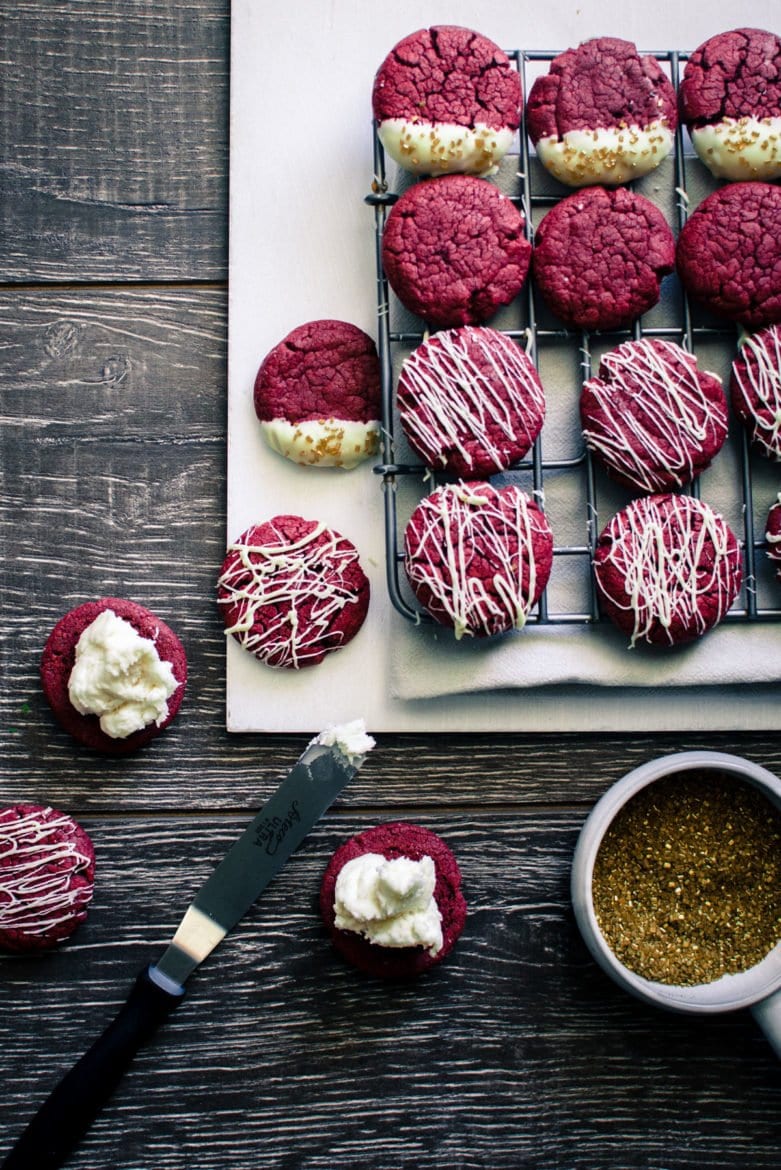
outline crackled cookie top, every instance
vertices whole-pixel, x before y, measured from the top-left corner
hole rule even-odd
[[[697,154],[716,177],[732,180],[771,180],[781,176],[781,38],[774,33],[752,28],[740,28],[714,35],[698,47],[686,63],[680,88],[681,115],[688,128]]]
[[[753,447],[766,457],[775,461],[781,461],[781,325],[772,325],[754,334],[746,336],[733,363],[730,384],[732,407],[745,426]]]
[[[586,41],[554,58],[548,73],[534,81],[527,103],[527,128],[542,163],[560,182],[577,187],[598,184],[614,185],[628,182],[651,171],[671,152],[677,123],[676,96],[671,82],[654,56],[641,56],[633,43],[616,38],[603,37]]]
[[[545,394],[534,364],[518,343],[490,327],[466,327],[438,332],[418,346],[404,363],[399,378],[397,396],[400,420],[411,445],[429,466],[447,470],[462,476],[495,474],[525,456],[542,426],[545,413]]]
[[[528,495],[513,485],[495,489],[490,483],[470,481],[442,486],[420,502],[406,526],[404,539],[406,572],[415,595],[436,621],[453,629],[457,639],[465,635],[482,637],[522,628],[548,581],[552,564],[553,536],[544,513]]]
[[[353,543],[324,524],[290,515],[281,515],[247,530],[228,547],[217,586],[218,601],[227,633],[268,666],[297,669],[318,664],[328,654],[346,645],[360,629],[368,610],[370,587]]]
[[[722,517],[704,502],[688,495],[660,494],[638,498],[613,516],[598,538],[593,567],[604,613],[629,637],[630,648],[642,643],[670,646],[686,643],[708,632],[724,617],[739,592],[743,573],[739,542]]]
[[[763,181],[727,185],[715,191],[699,204],[683,228],[677,244],[676,265],[680,278],[690,295],[713,313],[755,329],[781,320],[781,188]]]
[[[323,319],[308,322],[294,329],[267,354],[258,371],[254,386],[254,406],[265,438],[271,448],[294,462],[306,466],[351,468],[378,451],[380,423],[380,380],[379,361],[374,340],[355,325],[339,320]]]
[[[626,188],[589,187],[566,197],[547,212],[537,229],[533,261],[535,282],[549,308],[566,324],[589,330],[623,329],[658,302],[662,277],[672,271],[675,251],[674,237],[660,210],[646,198]]]
[[[483,323],[518,294],[526,279],[532,251],[524,233],[525,219],[512,202],[487,180],[465,175],[451,175],[419,182],[407,190],[392,207],[384,229],[382,247],[383,266],[391,287],[404,305],[432,326],[443,327]]]
[[[437,175],[452,172],[490,174],[509,148],[521,117],[522,96],[520,77],[503,51],[487,37],[467,28],[447,25],[421,29],[402,39],[385,58],[375,77],[372,98],[374,116],[382,144],[394,160],[412,173]]]
[[[585,443],[615,479],[643,492],[658,492],[685,485],[706,468],[721,448],[727,436],[728,421],[726,400],[719,377],[699,370],[696,358],[677,344],[659,339],[646,338],[622,344],[602,357],[598,375],[584,383],[579,404]]]

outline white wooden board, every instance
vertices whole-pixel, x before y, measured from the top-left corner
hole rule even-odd
[[[361,714],[373,731],[438,731],[751,728],[775,725],[778,686],[613,688],[573,685],[401,701],[390,694],[391,645],[404,624],[388,602],[385,589],[382,492],[369,464],[350,472],[301,469],[273,454],[263,443],[252,406],[252,385],[260,360],[292,327],[318,317],[345,318],[375,336],[374,214],[363,202],[371,177],[371,84],[376,67],[399,38],[424,25],[450,22],[478,29],[505,47],[559,50],[594,35],[616,35],[635,41],[642,50],[691,49],[712,34],[739,24],[770,28],[778,26],[777,0],[746,0],[738,15],[722,0],[706,6],[660,0],[654,6],[553,0],[531,11],[516,0],[428,2],[397,0],[387,7],[362,0],[296,0],[284,6],[257,0],[234,0],[232,7],[230,211],[228,539],[281,511],[322,519],[355,541],[372,582],[373,599],[366,625],[352,644],[314,669],[298,672],[272,671],[227,640],[227,727],[233,731],[308,731]]]

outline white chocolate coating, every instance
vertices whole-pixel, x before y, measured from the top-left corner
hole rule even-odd
[[[331,418],[292,423],[285,419],[279,418],[261,422],[261,430],[266,442],[274,451],[302,466],[335,467],[351,470],[364,460],[376,454],[379,448],[380,420],[364,422]]]
[[[110,609],[105,609],[82,632],[75,649],[75,662],[68,681],[69,700],[79,713],[99,715],[100,729],[111,738],[121,739],[154,723],[160,725],[168,715],[168,700],[178,686],[171,663],[161,660],[153,641],[140,635],[130,623]]]
[[[606,591],[598,572],[596,576],[597,585],[616,607],[632,614],[633,626],[629,644],[632,649],[638,642],[649,641],[649,635],[657,625],[666,630],[671,645],[675,639],[669,634],[674,618],[702,635],[724,616],[735,598],[730,585],[735,579],[726,562],[740,559],[730,531],[721,517],[704,502],[689,496],[656,496],[640,498],[615,515],[608,527],[612,538],[608,554],[602,563],[614,566],[622,578],[627,595],[625,603]],[[707,597],[715,602],[715,617],[705,620],[701,600]],[[712,558],[703,557],[703,550],[709,544],[712,549]],[[671,510],[660,506],[660,500],[672,500]]]
[[[486,176],[496,172],[500,161],[508,151],[513,141],[513,131],[508,128],[496,130],[479,123],[472,128],[450,123],[435,123],[397,118],[383,120],[378,127],[378,135],[385,150],[403,168],[415,174],[432,175],[451,173],[465,173]]]
[[[538,593],[537,566],[533,548],[541,539],[551,539],[547,523],[536,509],[532,510],[530,498],[518,488],[505,488],[500,494],[486,483],[484,491],[474,485],[455,484],[443,487],[421,501],[415,514],[423,519],[420,537],[415,539],[414,556],[410,556],[409,529],[405,541],[407,550],[406,567],[413,590],[425,585],[430,591],[434,602],[447,617],[457,639],[477,631],[522,629]],[[488,590],[484,581],[470,572],[473,552],[477,547],[496,568],[491,579],[492,592]],[[508,529],[517,535],[517,550],[513,552],[507,539]],[[444,575],[440,565],[443,560],[446,571]]]
[[[754,336],[746,336],[741,346],[741,356],[745,362],[733,366],[733,390],[742,401],[750,422],[751,441],[766,457],[781,462],[781,326],[774,325]]]
[[[442,917],[434,897],[436,878],[435,865],[431,857],[425,856],[417,861],[402,856],[388,861],[382,854],[366,853],[349,860],[339,871],[335,885],[334,900],[335,925],[337,929],[351,931],[359,934],[375,945],[394,948],[422,946],[434,957],[443,947]]]
[[[268,665],[298,669],[322,652],[322,640],[329,631],[335,616],[342,608],[355,600],[354,590],[341,579],[348,566],[358,562],[357,549],[319,522],[295,542],[280,536],[280,541],[253,545],[242,538],[228,546],[228,552],[239,553],[233,565],[228,567],[218,579],[218,587],[228,594],[219,603],[239,606],[239,619],[224,632],[235,636],[242,646]],[[252,630],[258,613],[264,607],[270,607],[261,630]],[[309,609],[305,623],[299,620],[299,609],[306,604]],[[318,539],[325,532],[325,544]]]
[[[621,344],[602,358],[599,377],[590,380],[584,385],[597,403],[600,413],[583,430],[585,443],[611,467],[645,492],[657,491],[688,483],[705,465],[702,454],[707,446],[721,446],[727,434],[727,413],[725,400],[722,409],[708,397],[700,380],[696,358],[671,342],[642,339]]]
[[[55,840],[57,832],[70,824],[70,819],[64,815],[42,821],[40,812],[27,813],[10,821],[0,820],[0,930],[19,931],[34,936],[47,934],[72,918],[79,907],[86,905],[92,897],[93,885],[89,882],[74,886],[72,880],[74,873],[87,873],[92,859],[81,852],[73,839]]]
[[[697,155],[716,177],[735,181],[746,180],[770,181],[781,177],[781,117],[775,116],[760,118],[748,117],[726,118],[719,122],[691,129],[690,134]]]
[[[567,131],[563,136],[552,136],[540,139],[536,145],[537,154],[545,168],[561,182],[573,187],[601,184],[620,185],[640,177],[655,169],[672,150],[675,137],[664,118],[642,127],[636,125]]]
[[[497,472],[509,466],[508,452],[522,445],[524,454],[540,430],[545,412],[544,392],[533,365],[521,348],[490,329],[466,327],[461,329],[440,332],[413,352],[404,363],[401,379],[414,401],[413,408],[400,404],[400,419],[411,441],[424,452],[454,452],[471,471],[475,463],[465,441],[480,447]],[[448,458],[440,454],[437,461],[446,467]]]

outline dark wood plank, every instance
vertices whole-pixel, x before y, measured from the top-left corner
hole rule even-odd
[[[229,5],[226,0],[103,0],[99,3],[74,3],[69,0],[26,0],[3,6],[0,31],[3,83],[0,87],[0,282],[114,280],[119,272],[125,280],[222,280],[227,272],[227,146]]]
[[[470,911],[464,935],[448,960],[427,978],[406,986],[385,985],[352,971],[330,948],[315,909],[320,877],[333,847],[368,821],[354,815],[330,815],[321,823],[242,924],[192,979],[187,1000],[136,1064],[71,1164],[77,1167],[294,1167],[507,1167],[721,1168],[739,1165],[748,1156],[755,1167],[776,1167],[778,1066],[749,1015],[699,1022],[646,1008],[612,986],[591,961],[575,929],[568,901],[568,874],[578,823],[568,814],[529,812],[505,815],[432,814],[427,822],[448,840],[460,860]],[[88,922],[59,953],[38,959],[1,959],[5,1010],[0,1016],[5,1088],[0,1101],[0,1141],[5,1147],[50,1085],[112,1016],[138,969],[160,951],[197,884],[233,838],[239,822],[100,818],[89,821],[100,863],[96,900]]]

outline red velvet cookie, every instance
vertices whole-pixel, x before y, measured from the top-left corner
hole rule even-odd
[[[711,194],[695,209],[682,230],[677,244],[676,265],[681,280],[690,296],[715,314],[755,329],[781,320],[781,187],[759,181],[725,185]]]
[[[443,174],[449,172],[491,174],[510,146],[520,123],[522,102],[521,79],[504,52],[488,38],[469,29],[455,26],[437,26],[416,31],[402,40],[390,51],[375,76],[372,98],[373,112],[381,142],[389,155],[405,169],[418,174]]]
[[[291,515],[281,515],[247,530],[228,547],[217,584],[218,602],[227,633],[269,667],[298,669],[319,664],[327,654],[346,646],[362,626],[368,610],[370,587],[354,545],[344,536],[322,523]]]
[[[21,952],[49,949],[72,934],[87,917],[87,907],[93,896],[95,856],[90,838],[80,825],[68,815],[48,807],[28,804],[0,808],[0,948]]]
[[[451,951],[464,927],[467,907],[461,889],[461,876],[457,862],[451,850],[440,837],[427,828],[404,822],[389,822],[359,833],[340,846],[332,856],[322,880],[320,895],[320,909],[324,923],[335,946],[343,956],[360,969],[372,975],[393,979],[407,978],[421,974],[439,963]],[[402,857],[416,862],[425,857],[432,858],[435,870],[434,898],[441,917],[442,946],[434,955],[421,946],[388,946],[375,944],[356,931],[337,928],[335,924],[335,892],[339,874],[347,863],[367,854],[376,854],[390,861]]]
[[[648,338],[623,343],[602,358],[598,375],[583,384],[579,410],[586,445],[616,481],[643,492],[662,492],[688,483],[708,466],[726,440],[728,425],[726,400],[719,377],[699,370],[695,357],[673,342]]]
[[[409,188],[392,207],[383,232],[382,259],[388,281],[401,302],[432,326],[443,327],[482,323],[515,298],[526,280],[532,249],[524,233],[525,219],[509,199],[487,180],[465,175],[453,175],[422,181]]]
[[[781,581],[781,492],[769,509],[766,524],[766,530],[765,537],[768,545],[767,552],[768,557],[779,566],[776,571],[777,578]]]
[[[739,542],[721,516],[704,502],[688,495],[662,494],[638,498],[613,516],[598,538],[593,569],[605,615],[630,638],[630,648],[641,642],[670,647],[696,639],[720,622],[738,595],[743,575]]]
[[[398,380],[397,397],[400,421],[412,447],[430,467],[442,469],[464,477],[493,475],[523,458],[539,433],[545,417],[545,394],[533,362],[516,342],[491,327],[466,327],[438,332],[418,346],[404,363]]]
[[[522,628],[548,581],[552,565],[553,537],[544,513],[530,497],[514,485],[497,488],[487,482],[469,482],[444,485],[422,500],[406,525],[404,540],[406,573],[415,596],[437,622],[454,630],[457,639],[465,635],[482,637]]]
[[[40,673],[44,693],[57,720],[77,741],[92,749],[114,755],[127,754],[141,747],[154,738],[172,722],[181,704],[187,677],[187,661],[184,649],[177,635],[151,611],[130,600],[108,597],[82,604],[69,612],[55,625],[45,645],[40,665]],[[101,728],[101,713],[82,713],[75,707],[68,690],[76,662],[78,645],[82,635],[104,611],[109,611],[129,624],[140,638],[151,641],[161,662],[170,664],[176,685],[159,717],[143,727],[124,735],[109,734]],[[123,705],[121,692],[132,694],[136,685],[132,676],[135,666],[118,661],[108,667],[113,676],[114,702],[117,709]]]
[[[675,251],[674,237],[660,210],[646,198],[625,188],[590,187],[566,197],[544,216],[535,235],[534,279],[548,307],[567,325],[589,330],[613,330],[625,328],[659,301],[661,279],[673,270]]]
[[[758,452],[775,461],[781,461],[781,325],[776,324],[746,337],[732,367],[730,391],[733,408],[747,430],[750,441]]]
[[[739,28],[710,37],[692,53],[685,67],[679,93],[681,115],[690,132],[692,142],[700,158],[716,177],[732,180],[771,180],[781,176],[781,38],[774,33],[752,28]]]
[[[350,469],[378,451],[380,424],[380,376],[379,361],[374,341],[358,327],[347,322],[326,319],[309,322],[296,328],[272,349],[261,364],[254,385],[254,405],[266,442],[276,451],[294,462],[307,466],[335,466]]]
[[[677,122],[676,95],[671,82],[653,56],[640,56],[635,45],[622,39],[603,37],[587,41],[553,59],[548,73],[534,81],[526,106],[527,129],[541,162],[560,182],[576,187],[598,184],[614,185],[628,182],[653,170],[672,150]]]

